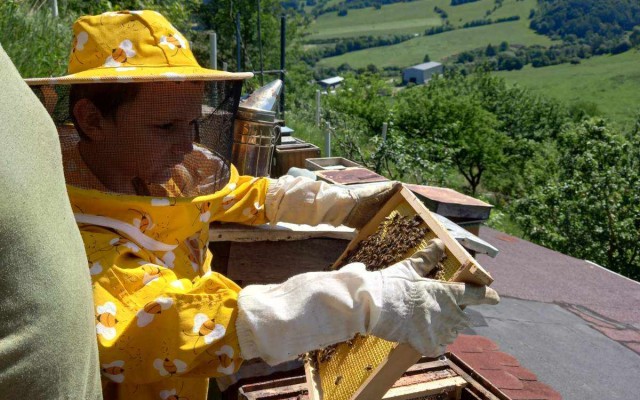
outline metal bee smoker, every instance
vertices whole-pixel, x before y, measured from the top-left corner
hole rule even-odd
[[[232,155],[232,161],[241,175],[264,176],[269,176],[275,145],[280,134],[280,127],[276,124],[274,107],[278,95],[282,87],[282,81],[276,80],[255,91],[250,97],[240,103],[235,122]]]

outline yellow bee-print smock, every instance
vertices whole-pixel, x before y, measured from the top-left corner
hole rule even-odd
[[[74,146],[64,148],[64,161],[70,199],[84,242],[93,283],[97,334],[105,398],[150,399],[187,398],[193,400],[206,398],[209,377],[230,374],[236,371],[242,361],[235,327],[238,286],[220,274],[210,271],[211,254],[207,248],[209,223],[213,221],[229,221],[250,224],[266,223],[264,205],[269,179],[242,176],[232,167],[229,183],[222,190],[211,195],[189,198],[126,196],[79,188],[72,185],[77,178],[72,171],[86,167]]]

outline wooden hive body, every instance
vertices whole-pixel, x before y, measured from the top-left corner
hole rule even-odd
[[[338,344],[330,360],[321,363],[308,359],[305,365],[306,374],[309,385],[309,399],[314,400],[374,400],[381,399],[394,382],[410,367],[420,359],[421,355],[408,345],[389,342],[375,337],[370,336],[357,338],[348,343]],[[403,258],[409,257],[416,251],[427,246],[428,241],[437,237],[444,242],[446,258],[442,263],[444,280],[471,283],[479,285],[489,285],[494,280],[447,231],[424,206],[409,189],[403,188],[386,203],[375,216],[350,243],[342,255],[334,264],[334,270],[339,267],[360,242],[374,234],[389,216],[397,214],[404,216],[418,216],[430,230],[419,245],[405,254]]]

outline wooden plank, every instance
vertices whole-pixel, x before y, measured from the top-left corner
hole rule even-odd
[[[210,242],[245,242],[268,241],[285,241],[302,240],[312,238],[330,238],[348,240],[352,240],[355,235],[355,229],[344,226],[335,227],[325,224],[314,226],[293,224],[280,222],[273,225],[267,224],[263,225],[251,226],[231,223],[225,224],[211,224],[210,229]]]
[[[323,396],[322,387],[320,379],[320,375],[316,368],[312,362],[305,362],[305,374],[307,385],[309,400],[322,400]]]
[[[419,396],[422,397],[444,393],[450,391],[454,393],[467,385],[467,382],[461,377],[457,376],[429,382],[412,385],[396,387],[391,388],[384,396],[382,400],[409,400],[414,399]],[[371,398],[368,400],[372,400],[375,398]]]
[[[382,398],[389,389],[402,375],[408,369],[420,360],[421,355],[408,344],[398,344],[389,354],[386,360],[379,364],[375,370],[371,373],[367,379],[354,394],[351,399],[354,400],[370,400]]]
[[[330,183],[347,185],[352,184],[372,183],[388,181],[389,179],[365,168],[357,167],[349,167],[341,170],[321,170],[315,171],[316,175],[321,179]]]
[[[507,396],[492,385],[486,380],[475,372],[465,363],[459,358],[452,353],[447,353],[447,361],[450,367],[451,368],[469,383],[468,389],[477,394],[486,400],[510,400],[508,396]],[[493,390],[486,389],[488,388]]]
[[[334,239],[309,239],[304,240],[281,242],[262,242],[232,243],[229,253],[229,259],[227,267],[227,276],[233,280],[247,281],[265,283],[275,283],[282,282],[292,276],[307,272],[327,270],[332,263],[343,251],[349,241]]]

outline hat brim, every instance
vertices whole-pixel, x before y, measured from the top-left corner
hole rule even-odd
[[[112,67],[96,68],[69,75],[59,77],[37,78],[24,79],[28,85],[64,85],[98,83],[121,83],[144,82],[173,81],[206,81],[229,80],[244,80],[253,77],[253,73],[249,72],[230,72],[190,66],[154,67],[147,66],[139,67],[133,66]]]

